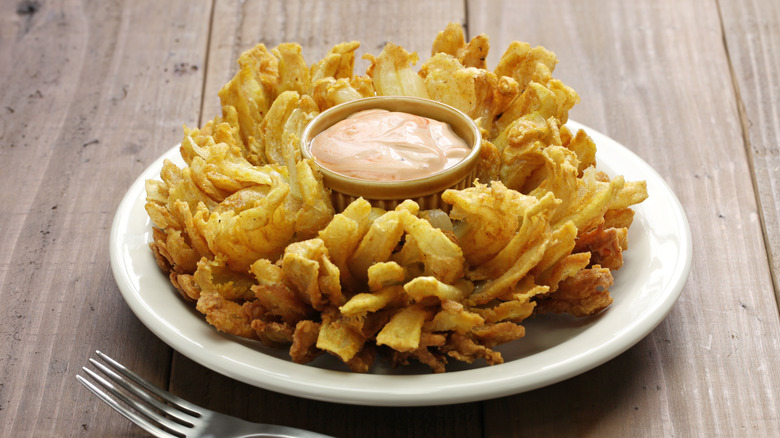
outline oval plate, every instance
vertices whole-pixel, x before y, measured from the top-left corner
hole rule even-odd
[[[308,365],[292,364],[285,350],[268,349],[259,343],[219,333],[189,304],[182,299],[156,264],[148,245],[151,241],[152,225],[145,210],[145,179],[158,179],[164,158],[184,166],[176,146],[149,166],[131,186],[118,208],[111,231],[110,248],[112,270],[122,295],[134,313],[153,333],[177,351],[206,367],[227,376],[257,387],[304,398],[350,404],[386,406],[416,406],[461,403],[505,396],[535,389],[561,381],[589,370],[617,356],[639,342],[664,319],[680,295],[690,270],[692,253],[690,229],[683,209],[669,186],[651,167],[628,149],[606,136],[569,120],[571,131],[584,128],[596,143],[598,168],[611,176],[624,175],[627,180],[646,180],[649,198],[635,208],[635,220],[629,232],[629,249],[624,255],[624,265],[615,275],[615,282],[610,290],[615,302],[607,309],[594,317],[542,316],[525,321],[526,337],[497,348],[506,360],[504,364],[489,367],[483,363],[449,365],[447,373],[433,374],[424,366],[412,366],[395,369],[383,363],[376,365],[370,374],[355,374],[331,356],[324,355]]]

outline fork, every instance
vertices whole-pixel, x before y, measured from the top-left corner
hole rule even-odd
[[[100,351],[96,351],[96,355],[108,365],[106,365],[90,357],[89,362],[109,379],[84,366],[83,371],[99,385],[97,385],[79,374],[75,377],[86,387],[115,410],[154,436],[163,438],[222,437],[248,438],[252,437],[321,438],[328,438],[328,436],[313,432],[284,426],[254,423],[219,413],[200,407],[157,387]],[[103,391],[100,386],[110,392],[115,398]],[[110,381],[122,387],[127,393],[122,391]],[[119,403],[116,399],[121,400],[124,404]]]

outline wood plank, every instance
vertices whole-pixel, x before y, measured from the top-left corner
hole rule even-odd
[[[634,348],[605,365],[576,378],[537,391],[486,403],[486,434],[537,436],[566,435],[619,436],[638,431],[647,436],[734,435],[744,433],[767,436],[778,434],[778,394],[780,390],[780,330],[770,274],[742,135],[716,1],[663,1],[641,3],[606,0],[589,2],[469,1],[469,34],[489,33],[493,46],[501,49],[490,54],[491,66],[511,40],[522,40],[554,50],[560,59],[555,75],[579,92],[582,100],[570,117],[608,134],[640,155],[666,179],[682,202],[690,221],[694,245],[693,268],[682,297],[665,321]],[[772,101],[764,99],[763,111],[768,111]]]
[[[115,209],[130,184],[150,162],[181,139],[181,123],[197,121],[207,37],[200,30],[208,28],[210,11],[193,8],[185,1],[84,4],[67,0],[59,2],[6,2],[0,17],[0,116],[2,120],[0,156],[0,184],[13,190],[3,190],[0,220],[0,281],[2,352],[0,359],[0,436],[122,436],[141,435],[140,430],[98,400],[74,379],[94,349],[104,350],[151,380],[165,384],[170,360],[170,349],[143,327],[121,298],[109,268],[108,237]]]
[[[776,55],[780,50],[780,4],[770,1],[753,0],[749,1],[719,1],[725,36],[725,40],[738,92],[738,99],[744,138],[754,177],[754,182],[758,195],[765,240],[770,251],[770,260],[777,300],[780,302],[780,204],[780,115],[777,104],[780,100],[780,58]]]

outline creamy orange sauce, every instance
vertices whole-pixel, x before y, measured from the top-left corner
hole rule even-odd
[[[465,141],[456,135],[447,123],[403,112],[393,112],[377,108],[356,113],[318,134],[311,142],[310,152],[320,166],[343,175],[361,179],[383,181],[412,180],[435,174],[451,167],[464,159],[471,150]]]

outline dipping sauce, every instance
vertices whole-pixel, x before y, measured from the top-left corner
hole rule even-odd
[[[454,166],[472,151],[465,141],[455,134],[449,124],[432,119],[403,112],[396,112],[379,109],[371,109],[358,112],[324,130],[311,141],[310,152],[319,165],[337,173],[359,179],[382,181],[414,180],[435,174]]]

